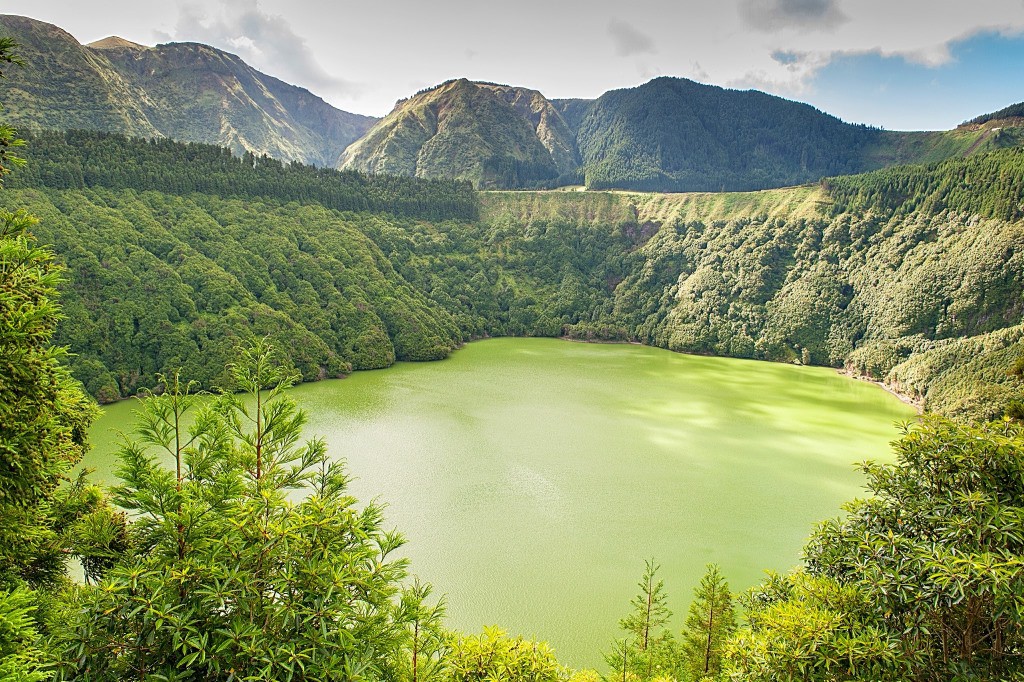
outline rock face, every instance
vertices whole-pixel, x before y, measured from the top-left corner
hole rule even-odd
[[[146,137],[170,137],[178,140],[220,144],[240,154],[246,151],[323,166],[333,165],[343,149],[365,132],[377,119],[338,110],[308,91],[259,72],[234,55],[197,43],[176,43],[147,47],[113,36],[85,46],[56,26],[24,17],[0,15],[0,31],[14,38],[27,65],[0,83],[0,96],[6,120],[23,129],[74,129],[97,130]]]
[[[556,182],[576,172],[580,163],[573,132],[554,105],[536,90],[459,79],[447,82],[398,103],[393,111],[344,152],[339,161],[339,167],[374,173],[388,173],[431,178],[466,179],[480,188],[505,188],[539,186]]]

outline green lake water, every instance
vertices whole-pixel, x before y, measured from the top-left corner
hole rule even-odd
[[[405,533],[412,571],[448,597],[449,625],[472,632],[493,623],[513,632],[550,641],[564,664],[604,668],[600,652],[608,649],[649,556],[660,562],[677,630],[706,563],[719,563],[734,590],[755,584],[766,569],[785,571],[797,564],[803,542],[816,521],[838,514],[841,503],[861,493],[863,478],[853,465],[866,459],[891,460],[889,442],[898,436],[894,423],[912,418],[915,411],[874,385],[843,378],[830,369],[684,355],[642,346],[574,343],[551,339],[495,339],[471,343],[442,362],[398,364],[391,369],[356,373],[347,379],[300,385],[291,393],[309,414],[308,436],[324,436],[334,457],[347,459],[355,493],[362,501],[377,497],[388,504],[389,523]],[[110,482],[116,431],[129,429],[133,404],[128,401],[107,408],[93,430],[94,449],[87,460]]]

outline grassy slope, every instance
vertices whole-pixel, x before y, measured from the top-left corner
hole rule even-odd
[[[911,132],[884,132],[877,142],[866,149],[863,156],[865,168],[872,169],[904,164],[926,164],[938,162],[948,158],[963,157],[1007,147],[1024,145],[1024,130],[1018,121],[1007,127],[993,121],[984,125],[966,126],[947,131]]]

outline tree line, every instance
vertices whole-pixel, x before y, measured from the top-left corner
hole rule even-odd
[[[388,213],[398,216],[430,220],[472,220],[478,217],[478,201],[469,182],[365,174],[283,162],[265,155],[256,156],[250,152],[238,157],[225,148],[201,143],[183,143],[164,138],[141,140],[114,133],[72,130],[63,132],[39,132],[25,138],[30,142],[26,154],[33,162],[12,181],[12,187],[23,187],[79,190],[96,187],[162,192],[177,195],[199,193],[230,198],[260,197],[283,202],[313,202],[338,211]]]
[[[832,212],[836,214],[876,212],[885,215],[908,215],[917,211],[932,214],[948,211],[963,214],[972,214],[1009,221],[1019,221],[1024,215],[1024,149],[1017,147],[964,158],[956,158],[925,166],[899,166],[861,175],[834,177],[821,181],[833,202]]]
[[[995,112],[979,116],[964,122],[964,125],[981,125],[990,121],[1011,118],[1024,117],[1024,102],[1020,102],[1009,106]]]

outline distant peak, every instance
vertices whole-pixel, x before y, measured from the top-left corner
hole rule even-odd
[[[117,36],[112,36],[87,44],[87,47],[95,49],[135,49],[142,50],[149,49],[148,46],[141,45]]]

